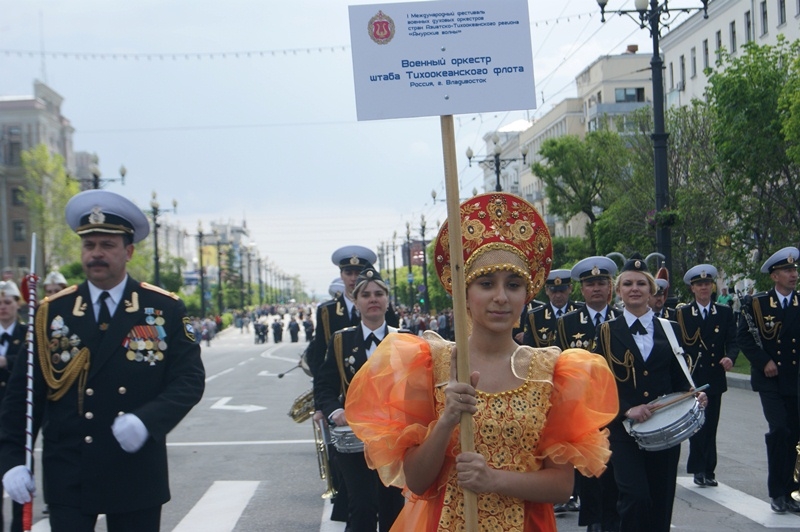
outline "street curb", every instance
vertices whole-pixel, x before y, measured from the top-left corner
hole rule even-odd
[[[730,388],[735,388],[747,390],[752,391],[750,380],[750,376],[742,374],[728,372],[726,376],[727,378],[727,386]]]

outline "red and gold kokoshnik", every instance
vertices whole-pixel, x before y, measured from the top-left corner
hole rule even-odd
[[[526,280],[529,301],[542,288],[551,268],[552,258],[552,244],[549,232],[538,211],[530,204],[521,198],[511,194],[498,192],[476,196],[461,204],[460,209],[465,278],[466,285],[479,276],[499,270],[515,271]],[[448,223],[444,222],[437,237],[434,253],[435,264],[439,278],[447,292],[452,294],[452,286]]]

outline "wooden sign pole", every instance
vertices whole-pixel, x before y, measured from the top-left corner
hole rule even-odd
[[[468,328],[466,304],[466,292],[461,225],[458,178],[455,148],[455,140],[453,115],[440,116],[445,174],[445,183],[451,271],[454,326],[457,351],[457,374],[459,382],[470,383],[470,369],[468,343]],[[465,528],[467,532],[478,532],[477,507],[477,493],[464,489],[464,508]],[[460,442],[462,452],[474,452],[474,428],[471,414],[463,413],[460,422]]]

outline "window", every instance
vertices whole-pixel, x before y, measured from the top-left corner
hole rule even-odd
[[[696,48],[692,47],[690,51],[690,68],[691,78],[695,78],[697,74],[697,67]]]
[[[615,99],[616,103],[629,102],[644,102],[644,88],[619,88],[615,90]]]
[[[752,18],[750,10],[745,13],[744,21],[745,29],[745,34],[746,42],[752,42],[753,38]]]
[[[722,40],[721,35],[721,31],[717,31],[716,34],[716,45],[715,49],[716,61],[719,62],[721,58]]]
[[[12,204],[15,206],[21,206],[25,204],[24,197],[24,190],[20,187],[15,187],[12,191]]]
[[[19,268],[25,268],[29,266],[29,264],[28,257],[24,255],[19,255],[17,256],[16,257],[16,267]]]
[[[706,39],[707,40],[703,40],[703,67],[704,69],[708,69],[710,65],[709,64],[709,49],[708,40]]]
[[[686,74],[685,56],[681,55],[680,58],[680,65],[679,63],[680,71],[680,77],[679,90],[683,90],[685,88]]]
[[[761,36],[768,34],[768,23],[767,4],[766,0],[765,0],[760,3],[761,21]]]
[[[19,242],[24,242],[27,238],[25,222],[17,220],[13,222],[13,237],[14,241]]]
[[[737,49],[736,30],[735,21],[730,23],[729,27],[730,39],[730,49],[731,53],[735,53]]]
[[[780,26],[786,24],[786,4],[785,0],[778,0],[777,4],[778,10],[778,25]]]

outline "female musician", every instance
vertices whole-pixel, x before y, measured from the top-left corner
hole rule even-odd
[[[464,527],[463,488],[478,494],[478,519],[484,529],[503,531],[556,531],[552,503],[565,502],[572,492],[574,466],[587,475],[600,475],[609,456],[607,432],[600,429],[615,416],[618,405],[612,376],[602,359],[584,350],[518,346],[510,334],[526,303],[541,289],[549,270],[552,248],[546,227],[533,206],[511,194],[495,193],[474,197],[461,206],[466,290],[466,304],[472,327],[468,342],[470,366],[473,370],[470,384],[457,382],[455,345],[428,330],[422,338],[409,335],[390,335],[354,378],[346,401],[347,419],[354,431],[365,442],[367,463],[379,472],[384,483],[405,488],[407,502],[393,530],[458,530]],[[448,230],[445,223],[437,239],[435,261],[439,277],[447,291],[451,291]],[[458,427],[462,412],[473,414],[476,452],[461,452]]]
[[[327,354],[316,378],[317,384],[315,388],[320,409],[333,426],[342,427],[347,425],[344,406],[344,397],[348,395],[348,387],[352,378],[388,333],[397,332],[396,328],[388,326],[385,318],[388,306],[388,288],[376,270],[368,265],[358,276],[353,294],[355,306],[361,315],[360,324],[334,332],[328,345]],[[377,473],[368,468],[363,452],[340,452],[333,455],[346,485],[348,496],[348,509],[347,530],[374,532],[379,524],[380,532],[387,532],[405,503],[399,488],[386,487],[381,483]]]
[[[626,262],[616,280],[616,292],[623,302],[625,307],[622,315],[600,325],[596,351],[605,357],[616,379],[619,397],[619,414],[609,426],[614,473],[619,492],[618,508],[621,522],[620,532],[637,531],[668,532],[670,528],[680,450],[680,444],[661,451],[642,450],[622,425],[626,419],[641,423],[655,415],[648,403],[660,396],[674,392],[689,390],[691,385],[671,347],[660,321],[656,319],[648,305],[649,297],[657,292],[657,286],[643,259],[637,254]],[[697,395],[702,409],[708,400],[703,392]],[[671,323],[676,335],[680,337],[677,324]]]

